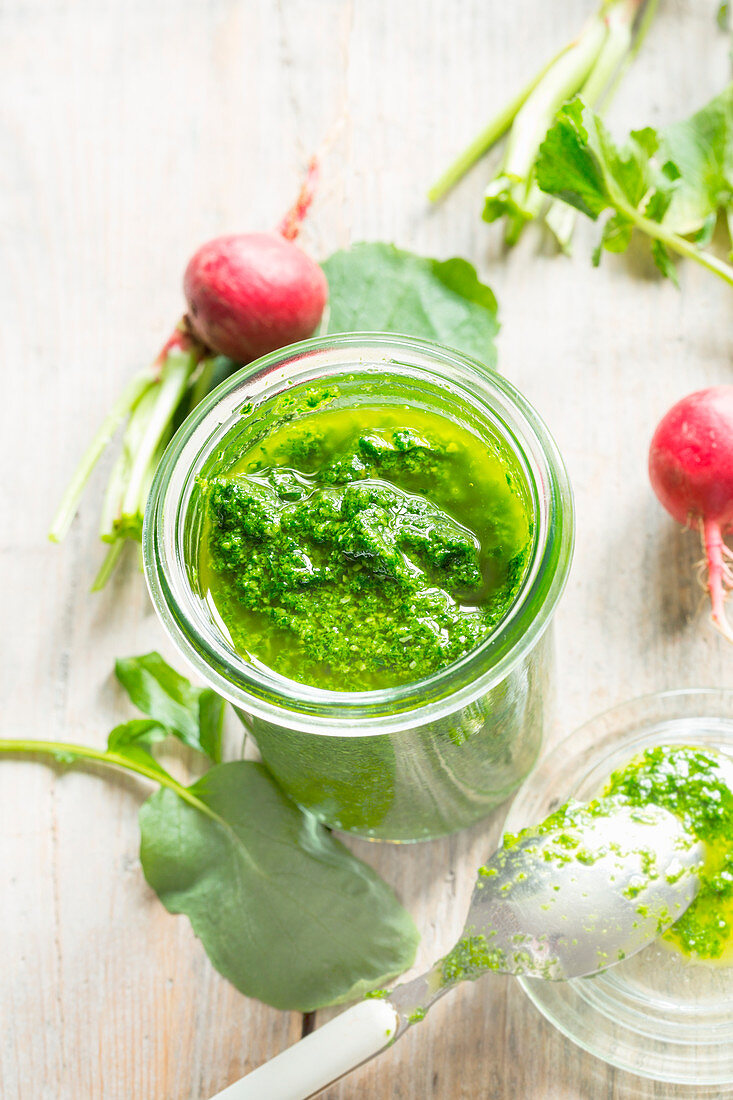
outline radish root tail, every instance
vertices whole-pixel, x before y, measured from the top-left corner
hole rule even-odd
[[[317,156],[313,156],[309,161],[305,178],[295,202],[283,219],[278,227],[278,231],[285,239],[292,241],[297,238],[303,222],[314,199],[319,177],[319,165]]]
[[[732,587],[730,569],[725,559],[730,559],[731,554],[724,542],[720,526],[717,520],[706,519],[702,526],[702,538],[707,566],[707,588],[710,596],[712,621],[717,630],[729,641],[733,643],[733,630],[726,616],[724,605],[728,590]]]

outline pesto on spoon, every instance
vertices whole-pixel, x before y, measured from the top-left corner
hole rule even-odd
[[[605,797],[587,805],[570,802],[540,825],[509,838],[479,872],[463,935],[452,951],[423,975],[372,1001],[363,1001],[223,1092],[215,1100],[305,1100],[396,1040],[444,994],[464,980],[472,980],[489,971],[561,980],[595,974],[643,948],[684,914],[695,896],[705,848],[675,815],[659,805],[631,806],[621,797]]]

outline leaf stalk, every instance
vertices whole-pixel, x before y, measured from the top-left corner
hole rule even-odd
[[[0,754],[24,755],[50,755],[58,758],[71,757],[75,759],[83,759],[133,772],[168,788],[189,804],[216,821],[221,822],[219,816],[181,784],[162,769],[148,768],[143,762],[113,751],[96,749],[90,746],[55,741],[12,739],[0,739]]]

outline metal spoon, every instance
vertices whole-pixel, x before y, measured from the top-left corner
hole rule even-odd
[[[656,805],[640,809],[602,800],[590,808],[578,805],[572,810],[572,824],[558,823],[539,835],[528,836],[498,850],[479,872],[462,938],[451,952],[420,977],[396,987],[385,999],[365,999],[217,1095],[211,1100],[305,1100],[393,1043],[442,996],[462,980],[476,978],[488,970],[551,980],[565,980],[596,974],[642,949],[680,917],[693,899],[698,885],[696,872],[704,858],[703,846],[690,837],[677,817]]]

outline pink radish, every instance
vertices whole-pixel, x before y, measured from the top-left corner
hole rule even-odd
[[[728,385],[697,391],[675,404],[659,423],[651,442],[649,457],[649,473],[653,489],[663,505],[679,523],[700,531],[707,565],[707,588],[711,598],[713,624],[728,640],[733,641],[733,630],[726,619],[724,606],[727,590],[733,587],[733,572],[729,563],[733,555],[724,542],[724,535],[733,529],[733,386]]]
[[[188,306],[187,322],[192,333],[205,347],[241,362],[247,362],[267,353],[312,335],[322,316],[328,293],[326,278],[320,266],[293,243],[312,200],[316,177],[316,163],[312,160],[306,181],[296,202],[283,221],[277,233],[254,233],[222,236],[205,243],[189,261],[184,278],[184,290]]]
[[[188,305],[187,321],[194,335],[206,346],[241,362],[248,362],[276,349],[311,336],[321,319],[327,296],[327,283],[322,269],[294,244],[272,232],[219,237],[205,244],[194,254],[185,272],[184,290]]]
[[[93,467],[120,426],[127,419],[121,454],[111,473],[102,508],[100,538],[110,546],[93,587],[101,588],[110,576],[126,539],[140,540],[147,495],[157,464],[175,427],[219,381],[222,364],[216,357],[225,356],[241,364],[312,335],[319,323],[327,300],[327,281],[321,268],[293,243],[313,199],[318,165],[313,157],[301,192],[275,233],[230,234],[208,242],[194,254],[185,272],[184,287],[189,312],[182,318],[154,362],[136,373],[114,404],[81,459],[54,518],[49,537],[60,542],[68,530]]]

